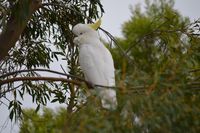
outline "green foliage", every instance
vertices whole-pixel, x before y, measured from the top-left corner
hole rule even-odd
[[[159,132],[174,133],[179,133],[183,132],[194,133],[200,131],[200,128],[198,127],[199,123],[199,118],[200,118],[198,114],[199,110],[199,103],[198,103],[200,99],[199,95],[199,91],[198,94],[190,92],[185,92],[182,90],[177,90],[175,91],[167,92],[167,93],[160,95],[160,93],[156,94],[152,94],[152,96],[143,99],[142,103],[139,103],[144,107],[140,107],[140,110],[143,110],[142,119],[143,117],[143,127],[148,126],[149,131],[153,133]]]
[[[90,132],[101,133],[158,133],[180,133],[184,132],[191,133],[195,133],[200,132],[200,93],[199,89],[200,79],[199,77],[200,73],[200,54],[199,21],[192,22],[187,18],[180,15],[179,12],[173,9],[174,2],[171,0],[163,0],[151,2],[146,0],[146,11],[142,12],[138,6],[133,10],[131,19],[125,23],[122,30],[124,37],[118,39],[119,44],[122,48],[126,49],[126,53],[129,58],[122,58],[120,51],[117,47],[112,48],[112,53],[115,61],[117,85],[121,88],[117,88],[118,108],[113,111],[102,109],[98,97],[91,96],[85,99],[85,90],[81,90],[77,87],[73,85],[64,83],[59,84],[47,83],[47,87],[41,86],[37,87],[28,82],[24,82],[26,88],[21,90],[22,96],[27,91],[33,98],[33,102],[38,103],[38,110],[40,103],[45,105],[47,96],[55,96],[52,102],[58,101],[62,103],[63,99],[67,98],[65,94],[70,94],[67,100],[67,109],[61,109],[55,113],[48,109],[44,109],[42,114],[35,114],[34,110],[28,111],[24,111],[21,123],[20,133],[44,132],[77,132],[86,133]],[[68,45],[61,45],[66,41],[72,41],[73,37],[70,32],[61,32],[66,30],[58,26],[53,30],[58,30],[52,35],[55,40],[54,44],[61,51],[56,51],[55,55],[64,55],[69,65],[70,74],[81,74],[77,65],[77,48],[71,43]],[[13,101],[9,108],[20,105],[20,103]],[[56,12],[53,13],[51,22],[56,20]],[[70,51],[66,54],[64,52],[65,48]],[[98,1],[90,1],[96,3],[98,6]],[[134,119],[139,118],[139,123]],[[93,7],[93,11],[98,11]],[[80,10],[85,8],[78,8]],[[56,34],[58,31],[60,34]]]
[[[24,100],[24,95],[30,95],[32,98],[32,102],[38,105],[36,109],[38,111],[41,105],[46,105],[47,101],[71,104],[70,107],[73,108],[76,102],[76,99],[79,94],[79,87],[68,83],[61,82],[57,83],[50,81],[31,81],[29,77],[41,77],[43,74],[33,71],[18,72],[20,71],[40,68],[45,69],[49,69],[52,62],[64,60],[65,62],[63,70],[72,75],[82,75],[78,63],[78,50],[77,46],[73,44],[73,40],[74,36],[71,30],[74,24],[88,22],[99,17],[104,11],[99,0],[42,0],[41,7],[37,11],[33,13],[31,19],[27,22],[26,27],[16,44],[9,52],[9,57],[0,62],[0,80],[14,79],[20,77],[25,78],[28,80],[15,83],[11,82],[7,84],[0,85],[1,91],[0,97],[3,102],[6,99],[9,92],[11,93],[14,89],[14,97],[9,99],[11,101],[9,108],[11,111],[10,118],[19,118],[22,113],[21,109],[23,105],[18,103],[22,100]],[[29,0],[21,0],[17,1],[9,0],[0,0],[0,31],[5,29],[10,18],[12,21],[12,14],[18,15],[18,20],[16,21],[24,22],[23,16],[26,16],[29,8]],[[73,98],[72,102],[68,99],[69,95]],[[65,77],[72,80],[73,78]],[[23,5],[23,8],[20,6]]]
[[[61,107],[58,111],[57,109],[57,113],[56,113],[49,109],[44,108],[43,110],[43,114],[41,115],[37,114],[34,110],[30,109],[25,111],[24,113],[26,114],[24,118],[22,123],[20,124],[22,125],[21,128],[20,133],[60,133],[62,132],[62,128],[64,125],[65,117],[62,117],[66,115],[66,109],[62,108]]]
[[[100,100],[94,97],[90,97],[87,101],[87,104],[83,105],[80,109],[79,107],[73,114],[67,113],[66,109],[62,108],[56,111],[56,113],[52,111],[49,109],[44,109],[42,115],[36,114],[35,114],[34,110],[26,110],[24,113],[23,120],[21,123],[20,133],[30,133],[34,132],[41,133],[39,132],[45,133],[49,132],[52,133],[56,132],[60,132],[64,130],[63,132],[80,132],[84,133],[89,132],[101,133],[114,132],[118,133],[123,132],[131,132],[133,129],[131,122],[131,118],[127,122],[124,117],[121,113],[120,111],[110,111],[100,108]]]
[[[35,113],[33,109],[32,112],[26,111],[21,124],[20,133],[29,133],[36,132],[40,133],[40,131],[44,133],[51,132],[60,132],[64,130],[63,132],[70,132],[85,133],[90,132],[101,133],[105,133],[109,132],[114,133],[127,133],[134,132],[138,133],[143,132],[155,133],[159,132],[170,133],[182,133],[183,131],[189,133],[195,133],[199,131],[199,103],[199,95],[192,95],[191,92],[185,92],[179,91],[167,92],[161,96],[157,93],[154,93],[151,95],[146,96],[133,93],[125,94],[118,95],[119,99],[119,106],[117,110],[113,111],[105,110],[100,107],[100,100],[94,97],[87,98],[87,103],[79,108],[71,114],[67,112],[65,108],[61,108],[55,112],[51,111],[47,111],[50,109],[44,109],[42,115],[32,115],[32,113]],[[140,117],[140,123],[133,122],[135,114]],[[192,100],[192,104],[190,104]]]
[[[119,43],[126,51],[130,58],[121,60],[120,54],[116,48],[112,50],[116,62],[118,85],[122,87],[122,92],[129,93],[125,96],[123,96],[121,104],[125,106],[130,103],[130,112],[133,112],[139,115],[141,119],[141,123],[140,127],[134,128],[134,131],[141,132],[145,129],[152,133],[161,132],[171,133],[174,132],[179,133],[183,132],[194,133],[200,131],[198,124],[200,123],[198,114],[200,105],[199,78],[200,73],[199,71],[200,65],[199,54],[200,46],[199,29],[195,29],[199,26],[199,21],[197,21],[190,23],[189,19],[182,16],[177,11],[173,9],[173,1],[162,0],[153,2],[147,1],[146,12],[141,12],[139,6],[134,10],[132,18],[123,25],[123,32],[124,38],[118,39]],[[131,92],[137,93],[131,96]]]
[[[128,61],[124,59],[120,61],[121,57],[117,49],[113,49],[113,54],[116,61],[116,68],[120,71],[120,75],[126,75],[127,80],[127,85],[133,86],[145,84],[149,85],[162,80],[160,83],[166,84],[168,81],[171,85],[172,80],[179,79],[179,82],[184,83],[188,79],[190,74],[187,72],[191,69],[199,68],[199,55],[197,51],[200,48],[198,44],[199,42],[199,37],[194,34],[194,24],[189,22],[189,19],[181,16],[177,11],[173,9],[173,3],[169,1],[158,1],[154,3],[147,2],[147,11],[143,13],[140,10],[140,8],[136,8],[131,19],[124,24],[123,29],[124,38],[118,40],[124,49],[127,49],[127,54],[131,57]],[[199,26],[197,20],[196,25]],[[128,80],[132,80],[132,82],[128,82]],[[166,79],[171,77],[171,80]]]

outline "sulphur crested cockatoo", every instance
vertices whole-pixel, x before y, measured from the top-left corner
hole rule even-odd
[[[101,20],[100,20],[93,24],[83,24],[79,23],[73,27],[72,31],[77,37],[74,38],[74,43],[78,45],[79,47],[79,63],[82,70],[84,74],[86,80],[94,85],[111,86],[115,86],[115,82],[114,67],[113,60],[110,52],[109,51],[100,40],[99,35],[96,30],[97,30],[101,23]],[[102,87],[95,87],[95,92],[96,90],[97,94],[101,99],[102,107],[108,109],[115,109],[117,106],[116,92],[114,89]]]

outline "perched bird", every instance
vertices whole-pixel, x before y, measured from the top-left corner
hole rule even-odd
[[[100,40],[100,39],[99,35],[96,30],[97,30],[99,26],[100,28],[101,20],[100,20],[93,24],[83,24],[79,23],[73,27],[72,31],[77,37],[74,38],[74,43],[78,45],[79,47],[79,63],[82,70],[84,74],[84,76],[86,80],[94,85],[111,86],[115,86],[115,85],[114,65],[111,53],[109,51]],[[114,89],[102,87],[95,87],[95,92],[96,90],[97,94],[101,99],[102,107],[108,109],[116,109],[117,105],[116,91]]]

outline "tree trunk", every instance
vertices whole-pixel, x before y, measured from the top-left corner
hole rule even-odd
[[[15,45],[19,38],[26,26],[28,21],[31,17],[34,12],[41,6],[41,1],[43,0],[19,0],[17,4],[12,8],[11,15],[8,21],[1,34],[0,35],[0,60],[4,59],[8,54],[9,50]]]

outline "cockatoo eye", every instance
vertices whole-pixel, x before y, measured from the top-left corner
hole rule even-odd
[[[81,31],[80,35],[84,34],[82,33]]]

